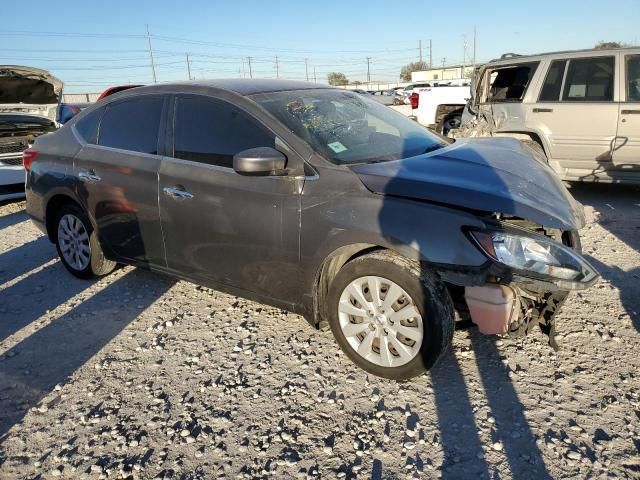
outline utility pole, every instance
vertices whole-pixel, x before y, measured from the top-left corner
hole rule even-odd
[[[423,60],[422,49],[422,43],[420,39],[419,42],[419,61],[421,64]]]
[[[432,60],[432,41],[430,38],[429,43],[429,66],[431,69],[433,65]]]
[[[316,68],[315,65],[313,70],[314,72],[314,83],[317,83],[316,70]]]
[[[242,74],[242,78],[246,78],[246,73],[245,68],[244,57],[241,57],[241,64]]]
[[[279,78],[279,67],[278,56],[275,57],[275,62],[276,78]]]
[[[370,63],[371,57],[366,57],[367,63],[367,83],[370,83]]]
[[[443,57],[442,60],[442,67],[444,70],[446,63],[446,57]]]
[[[465,79],[465,71],[467,51],[467,38],[465,33],[463,36],[463,57],[461,74],[461,78]]]
[[[251,56],[248,57],[248,62],[249,72],[250,78],[254,78],[252,76],[252,71]]]
[[[189,54],[187,52],[186,54],[186,60],[187,64],[188,78],[190,80],[192,79],[191,75],[190,64]]]
[[[476,63],[476,59],[477,41],[477,33],[475,25],[474,28],[473,47],[473,70],[475,74]]]
[[[146,25],[148,44],[150,57],[151,65],[153,80],[154,83],[157,83],[157,80],[155,66],[152,48],[151,41],[151,36],[150,36],[148,24]]]
[[[307,83],[309,81],[308,64],[308,58],[305,58],[305,67],[306,79]]]

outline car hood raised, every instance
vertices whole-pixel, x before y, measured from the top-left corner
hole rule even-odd
[[[0,65],[0,113],[7,113],[42,117],[54,121],[56,116],[56,109],[62,98],[63,82],[44,70],[31,67],[8,65]]]
[[[484,139],[459,139],[452,145],[428,154],[400,160],[358,165],[351,167],[367,188],[375,193],[424,200],[469,209],[516,216],[547,227],[565,230],[576,230],[584,226],[585,220],[583,208],[569,193],[551,168],[533,156],[533,152],[517,140],[508,138],[488,138]]]

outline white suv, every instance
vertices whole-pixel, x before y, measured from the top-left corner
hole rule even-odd
[[[501,59],[487,63],[479,70],[472,88],[472,96],[464,112],[461,129],[455,132],[453,136],[511,136],[521,139],[546,156],[549,164],[564,180],[579,181],[640,183],[640,48],[621,48],[623,49],[574,51],[530,56],[505,55]]]

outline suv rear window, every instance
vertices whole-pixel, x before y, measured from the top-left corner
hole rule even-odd
[[[487,101],[492,103],[505,102],[520,102],[522,101],[533,76],[538,66],[538,61],[532,63],[522,64],[496,69],[490,72],[490,84]]]
[[[599,101],[613,101],[614,73],[615,61],[614,57],[594,57],[596,58],[576,59],[570,60],[566,76],[563,98],[564,101],[586,101],[590,102]]]
[[[103,146],[150,154],[157,154],[158,134],[161,116],[163,100],[160,96],[133,98],[108,105],[102,120],[99,131],[98,144]]]

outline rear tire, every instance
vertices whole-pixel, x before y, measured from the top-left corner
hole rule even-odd
[[[74,204],[66,204],[57,213],[54,232],[56,248],[61,261],[70,273],[79,278],[87,279],[92,277],[105,275],[113,271],[116,266],[116,262],[106,259],[98,241],[97,234],[84,211],[78,206]]]
[[[462,124],[462,113],[461,109],[451,113],[444,117],[441,124],[440,133],[445,136],[448,136],[449,131],[451,130],[460,128]]]
[[[337,342],[348,357],[361,368],[374,375],[395,380],[406,380],[425,372],[434,365],[452,341],[454,327],[453,304],[445,286],[434,273],[421,268],[420,264],[388,251],[378,251],[357,258],[344,265],[332,283],[329,295],[329,324]]]

